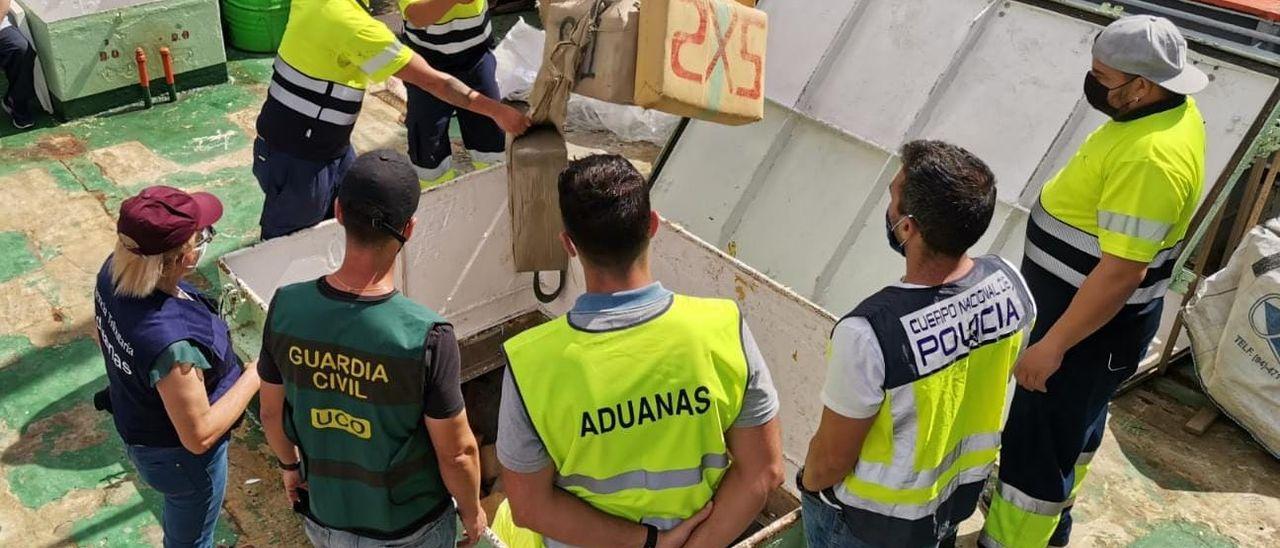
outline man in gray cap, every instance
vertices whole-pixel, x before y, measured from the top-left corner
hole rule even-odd
[[[1028,222],[1022,271],[1040,312],[1027,349],[1013,370],[1018,383],[1002,438],[999,477],[980,542],[983,546],[1027,547],[1066,546],[1070,533],[1072,504],[1102,438],[1108,403],[1118,385],[1134,373],[1159,325],[1163,301],[1183,239],[1200,197],[1204,174],[1205,136],[1203,119],[1191,95],[1207,86],[1207,76],[1186,59],[1186,41],[1169,20],[1140,14],[1119,19],[1102,31],[1094,41],[1092,69],[1084,77],[1084,94],[1091,106],[1110,117],[1086,139],[1070,162],[1044,186]]]

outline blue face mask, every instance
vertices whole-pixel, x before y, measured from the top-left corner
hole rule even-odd
[[[911,215],[904,215],[896,222],[891,222],[888,211],[885,212],[885,225],[887,238],[889,246],[897,253],[905,257],[905,244],[899,240],[894,232],[898,226],[902,224]]]

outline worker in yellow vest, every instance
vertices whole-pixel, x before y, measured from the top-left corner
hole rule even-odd
[[[516,336],[504,344],[508,366],[502,395],[497,449],[509,505],[496,512],[494,529],[509,546],[671,546],[724,547],[740,536],[762,509],[768,493],[781,483],[783,474],[777,396],[768,369],[735,302],[676,295],[652,279],[647,252],[660,220],[650,208],[648,183],[625,158],[615,155],[595,155],[571,162],[559,178],[559,203],[565,227],[561,243],[582,264],[587,291],[566,315]]]
[[[252,170],[264,193],[264,206],[260,222],[263,239],[278,237],[305,228],[333,216],[333,203],[340,180],[355,158],[349,139],[360,111],[366,86],[394,75],[452,105],[491,118],[505,133],[520,134],[529,126],[529,119],[518,111],[468,87],[457,78],[437,70],[399,42],[393,33],[369,13],[368,0],[294,0],[275,63],[268,94],[258,118]]]
[[[1200,198],[1204,177],[1205,123],[1191,95],[1205,89],[1209,78],[1187,59],[1187,43],[1170,20],[1146,15],[1118,18],[1094,39],[1092,67],[1084,77],[1084,94],[1089,104],[1109,118],[1083,142],[1075,156],[1042,189],[1028,221],[1022,270],[1042,315],[1014,372],[1018,382],[1003,437],[999,477],[980,542],[987,547],[1039,548],[1068,545],[1071,528],[1071,508],[1104,433],[1108,403],[1121,383],[1134,374],[1159,326],[1164,299],[1183,240]]]
[[[489,98],[499,100],[500,94],[495,75],[496,61],[492,52],[493,41],[487,0],[400,0],[400,8],[405,21],[402,41],[435,68],[452,76]],[[457,172],[452,163],[449,127],[456,111],[458,123],[464,145],[474,167],[480,169],[502,160],[505,148],[505,135],[490,118],[464,110],[457,110],[453,105],[417,88],[409,87],[407,93],[406,123],[409,145],[408,150],[423,187],[435,186],[456,177]]]
[[[958,525],[974,513],[998,452],[1001,424],[1015,360],[1026,343],[1036,312],[1027,284],[1012,265],[996,255],[969,257],[968,251],[986,232],[996,204],[996,179],[985,163],[960,147],[937,141],[912,141],[901,147],[902,168],[892,182],[885,222],[889,246],[906,257],[906,275],[863,301],[833,327],[829,349],[829,367],[822,395],[824,411],[797,484],[802,498],[806,537],[811,548],[929,548],[954,546]]]

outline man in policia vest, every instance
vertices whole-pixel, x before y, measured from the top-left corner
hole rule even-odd
[[[1029,220],[1022,268],[1042,315],[1015,373],[1018,383],[1004,434],[998,483],[981,540],[982,545],[1021,547],[1067,546],[1071,525],[1070,508],[1103,436],[1108,403],[1119,384],[1134,373],[1158,327],[1164,298],[1182,241],[1200,197],[1204,172],[1205,136],[1203,119],[1191,95],[1207,86],[1207,76],[1186,60],[1186,42],[1169,20],[1140,14],[1116,20],[1098,35],[1093,45],[1093,66],[1084,78],[1084,92],[1089,104],[1111,118],[1090,135],[1067,165],[1043,187]]]
[[[438,71],[398,41],[394,33],[368,13],[368,0],[294,0],[277,56],[268,95],[257,120],[253,172],[265,195],[260,225],[263,240],[278,237],[305,228],[333,216],[333,200],[339,182],[355,156],[349,138],[360,111],[366,86],[394,75],[449,104],[491,118],[503,131],[518,135],[528,127],[530,121],[518,111],[468,87],[453,76]]]
[[[403,41],[436,69],[451,75],[478,92],[496,101],[501,98],[495,76],[496,63],[493,52],[487,0],[400,0],[400,8],[405,21]],[[407,87],[408,109],[406,115],[410,156],[423,187],[438,185],[457,176],[457,171],[452,167],[451,146],[448,131],[456,107],[415,87]],[[505,134],[491,119],[465,110],[457,110],[457,119],[467,153],[477,170],[502,160],[505,147]]]
[[[811,547],[860,547],[919,548],[955,545],[957,526],[974,512],[997,455],[1002,417],[1015,360],[1024,346],[1036,313],[1029,289],[1013,266],[994,254],[971,259],[967,251],[985,233],[995,208],[996,188],[993,174],[982,161],[960,147],[937,141],[912,141],[901,148],[903,166],[891,184],[885,223],[889,246],[907,258],[903,279],[869,296],[835,325],[831,337],[821,422],[811,442],[806,463],[797,479],[802,501],[806,536]]]
[[[649,267],[648,246],[660,223],[650,207],[648,183],[625,158],[615,155],[596,155],[572,161],[559,178],[559,203],[565,227],[561,242],[582,264],[587,291],[566,315],[514,337],[504,345],[509,365],[502,395],[497,449],[510,506],[499,508],[493,529],[514,548],[543,545],[724,547],[736,539],[762,510],[767,494],[783,480],[777,396],[768,370],[735,302],[675,295],[653,279]]]
[[[287,494],[305,516],[305,532],[313,544],[322,548],[378,545],[452,547],[455,541],[455,503],[466,533],[466,544],[474,543],[486,528],[486,516],[479,503],[479,453],[467,420],[460,385],[460,352],[451,326],[436,313],[406,298],[394,289],[392,268],[405,241],[413,235],[420,190],[411,164],[402,154],[383,150],[357,157],[339,189],[335,214],[346,233],[345,257],[338,270],[327,276],[278,289],[269,308],[260,359],[262,423],[271,447],[279,461]]]

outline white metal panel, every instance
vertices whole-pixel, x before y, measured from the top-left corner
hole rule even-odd
[[[1193,54],[1191,58],[1197,60],[1200,67],[1211,76],[1212,80],[1208,88],[1194,96],[1205,120],[1206,137],[1205,182],[1203,190],[1206,194],[1222,173],[1229,169],[1228,163],[1256,119],[1267,114],[1262,111],[1265,101],[1277,84],[1276,78],[1220,61]]]
[[[905,271],[905,260],[889,247],[884,229],[884,213],[888,208],[889,197],[886,191],[872,208],[854,242],[847,250],[825,290],[813,298],[818,304],[834,314],[841,315],[849,311],[860,301],[886,285],[901,277]]]
[[[415,235],[406,245],[403,256],[406,264],[403,287],[406,295],[425,304],[450,319],[460,337],[465,337],[532,309],[536,303],[532,291],[532,273],[515,273],[505,166],[496,166],[458,179],[423,193],[417,214],[418,226]]]
[[[766,0],[759,7],[769,15],[766,56],[768,60],[765,87],[767,97],[789,107],[794,107],[801,93],[845,19],[854,9],[860,0],[824,0],[816,1],[794,0]],[[803,2],[803,9],[797,9],[797,2]]]
[[[1000,199],[1012,202],[1016,200],[1082,95],[1081,79],[1090,65],[1090,49],[1097,26],[1048,12],[1039,8],[1013,3],[1003,9],[1003,16],[994,18],[965,57],[920,137],[945,139],[968,149],[988,163],[997,177]]]
[[[782,283],[795,288],[802,294],[811,295],[829,257],[833,254],[862,204],[875,192],[883,192],[875,186],[890,157],[887,153],[850,138],[836,137],[830,129],[806,120],[798,125],[769,171],[759,192],[751,202],[730,239],[736,246],[738,257]]]
[[[895,150],[905,141],[904,137],[922,109],[981,13],[992,4],[992,0],[954,0],[946,2],[907,1],[871,2],[862,12],[850,34],[848,42],[841,47],[821,85],[810,91],[808,114],[837,126],[890,150]]]
[[[771,27],[770,101],[799,104],[799,112],[787,115],[771,108],[764,122],[735,129],[732,137],[694,121],[674,147],[655,184],[654,203],[670,218],[725,250],[731,242],[741,258],[821,304],[842,309],[901,274],[900,260],[884,244],[882,193],[866,191],[884,180],[874,167],[883,165],[881,158],[859,152],[873,147],[892,151],[905,138],[942,138],[969,148],[990,164],[998,177],[1000,205],[995,220],[974,252],[997,251],[1015,263],[1020,262],[1027,208],[1036,198],[1039,187],[1069,159],[1086,136],[1106,119],[1082,98],[1082,80],[1089,67],[1092,41],[1100,26],[1061,13],[1014,1],[997,1],[984,13],[985,0],[905,0],[857,4],[845,29],[834,31],[835,20],[814,24],[813,19],[785,12],[778,1]],[[1206,191],[1231,166],[1227,165],[1278,83],[1275,77],[1192,53],[1214,78],[1210,89],[1196,96],[1207,121]],[[789,146],[806,127],[825,128],[827,132],[807,132],[805,153],[778,146],[763,150],[758,143],[778,140]],[[778,57],[812,68],[819,73],[794,76]],[[827,60],[815,64],[802,50],[828,50]],[[706,185],[722,171],[733,182]],[[834,164],[847,172],[842,176],[823,173]],[[813,180],[818,177],[836,177],[844,186]],[[833,44],[813,45],[814,37],[827,37]],[[754,161],[762,149],[767,158]]]
[[[750,185],[754,174],[775,141],[790,112],[769,102],[765,102],[765,119],[755,124],[744,126],[728,126],[691,120],[683,133],[703,145],[698,147],[681,147],[673,151],[666,164],[671,169],[664,169],[653,186],[652,200],[663,217],[678,219],[682,225],[716,244],[724,225]],[[696,197],[685,191],[692,187],[697,187]],[[708,161],[709,158],[718,158],[724,161]],[[678,192],[676,196],[667,196],[672,192]]]
[[[269,303],[279,287],[320,277],[333,271],[340,265],[345,252],[344,236],[340,225],[331,220],[306,230],[259,243],[251,247],[226,254],[220,260],[242,282],[255,298],[260,299],[262,303]]]

